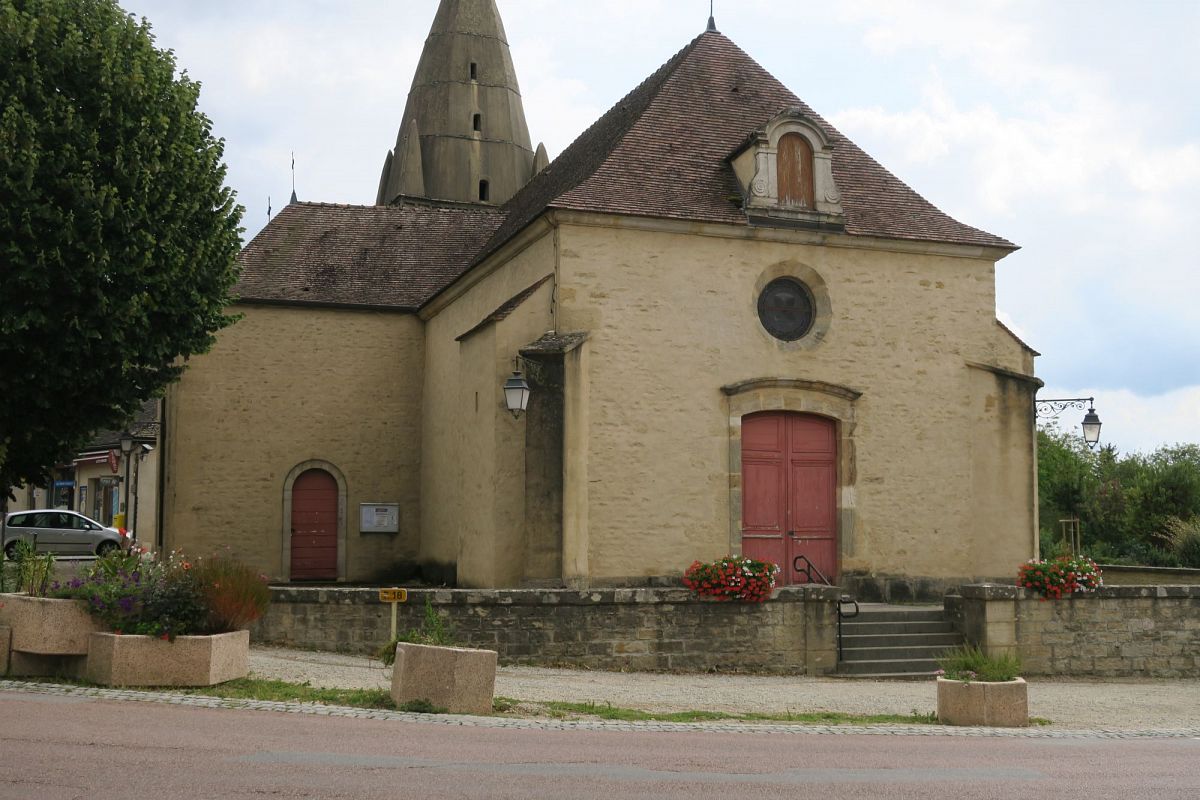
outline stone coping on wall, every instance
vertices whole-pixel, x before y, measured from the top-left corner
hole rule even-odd
[[[642,587],[638,588],[552,589],[457,589],[435,588],[411,589],[408,593],[408,604],[423,603],[427,597],[433,605],[558,606],[584,606],[649,604],[718,603],[713,600],[698,597],[686,588]],[[272,602],[360,605],[379,604],[378,588],[315,586],[292,586],[272,585]],[[813,602],[836,603],[840,597],[839,588],[820,585],[802,585],[776,588],[772,593],[771,602]]]
[[[1130,585],[1200,585],[1200,569],[1119,565],[1106,565],[1099,565],[1107,584]]]
[[[1101,587],[1094,592],[1062,599],[1086,599],[1094,597],[1100,599],[1149,599],[1162,598],[1185,599],[1200,599],[1200,586],[1184,585],[1125,585]],[[965,599],[984,600],[1042,600],[1042,595],[1038,592],[1013,585],[991,584],[976,584],[961,587],[959,594]]]

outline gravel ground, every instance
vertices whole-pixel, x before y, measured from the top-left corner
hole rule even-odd
[[[524,701],[596,702],[651,711],[705,710],[735,712],[835,711],[853,714],[928,714],[936,709],[936,690],[933,681],[880,681],[743,675],[628,673],[502,666],[497,673],[496,695]],[[1118,730],[1180,729],[1200,727],[1200,680],[1068,680],[1036,678],[1029,683],[1030,715],[1051,720],[1057,726],[1073,729]],[[391,671],[372,659],[350,655],[256,647],[251,649],[250,666],[253,676],[334,688],[389,688]]]

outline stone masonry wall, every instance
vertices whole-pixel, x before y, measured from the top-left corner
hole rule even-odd
[[[990,653],[1015,652],[1020,658],[1027,675],[1087,676],[1200,677],[1200,586],[1106,586],[1093,594],[1045,602],[1038,593],[1011,586],[977,585],[963,587],[961,597],[947,603],[967,639]]]
[[[414,590],[398,610],[398,631],[421,627],[427,597],[440,617],[452,625],[458,645],[497,650],[502,663],[575,666],[599,669],[663,670],[753,670],[812,675],[832,672],[836,665],[836,589],[808,587],[778,589],[774,598],[763,604],[721,603],[698,599],[685,589],[513,590]],[[265,618],[251,629],[254,642],[363,653],[374,652],[390,638],[390,607],[379,602],[376,589],[306,588],[273,588],[273,602]]]

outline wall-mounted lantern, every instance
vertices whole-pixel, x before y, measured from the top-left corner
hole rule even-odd
[[[1082,423],[1083,437],[1088,447],[1094,449],[1099,442],[1102,423],[1094,407],[1094,398],[1069,398],[1065,399],[1057,399],[1035,400],[1036,417],[1049,419],[1058,417],[1062,412],[1070,408],[1081,409],[1087,408],[1087,412],[1084,417]]]
[[[527,409],[531,388],[518,367],[506,381],[503,387],[505,398],[506,406],[516,419],[519,415]]]

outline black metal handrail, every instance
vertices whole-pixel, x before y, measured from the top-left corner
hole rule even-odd
[[[860,608],[856,599],[850,595],[843,594],[839,597],[838,606],[838,622],[837,627],[838,657],[839,661],[843,660],[844,652],[843,644],[842,621],[844,619],[857,617],[860,612]],[[794,572],[805,574],[808,583],[820,583],[833,588],[834,584],[805,555],[798,555],[794,558],[792,567]],[[843,608],[847,605],[853,605],[853,613],[847,613]],[[814,573],[820,581],[813,581]]]

